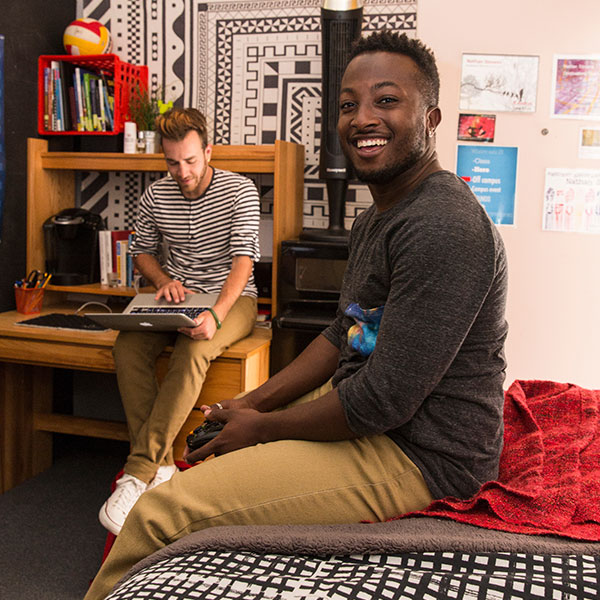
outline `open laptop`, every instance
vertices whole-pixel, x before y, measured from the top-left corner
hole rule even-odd
[[[135,296],[122,313],[86,313],[87,317],[99,324],[112,329],[127,331],[174,331],[181,327],[196,327],[194,319],[203,311],[213,306],[218,298],[218,294],[211,294],[197,293],[186,295],[185,300],[178,303],[168,302],[163,298],[157,301],[154,293],[140,293]]]

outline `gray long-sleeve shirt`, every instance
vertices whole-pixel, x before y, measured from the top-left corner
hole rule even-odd
[[[340,349],[340,360],[334,379],[350,428],[360,435],[387,433],[420,468],[434,498],[450,495],[466,498],[475,493],[483,482],[496,478],[503,436],[503,383],[505,374],[504,343],[507,332],[505,317],[507,270],[504,246],[499,233],[466,184],[450,172],[440,171],[430,176],[404,200],[379,214],[374,205],[357,217],[350,236],[350,252],[336,321],[322,334]],[[384,308],[374,348],[366,357],[348,344],[348,331],[357,321],[343,312],[352,302],[364,309]]]

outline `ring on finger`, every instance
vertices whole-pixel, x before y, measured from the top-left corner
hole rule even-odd
[[[216,402],[218,403],[215,403],[215,406],[222,410],[223,410],[223,407],[221,403],[220,402]]]

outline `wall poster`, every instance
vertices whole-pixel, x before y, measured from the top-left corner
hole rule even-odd
[[[534,56],[501,55],[481,54],[463,54],[460,93],[460,111],[486,111],[535,112],[539,57]]]
[[[551,116],[556,118],[600,120],[600,55],[555,55],[553,69],[551,104]]]
[[[550,231],[590,233],[600,234],[600,170],[587,169],[547,168],[546,172],[544,192],[543,230]]]
[[[517,151],[517,147],[488,147],[459,145],[457,159],[457,173],[469,186],[492,220],[497,225],[514,225],[515,213],[515,202]]]

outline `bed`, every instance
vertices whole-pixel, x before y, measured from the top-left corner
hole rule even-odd
[[[427,509],[386,522],[331,525],[220,527],[193,533],[136,564],[108,598],[112,600],[147,598],[224,600],[285,599],[432,599],[591,599],[600,598],[600,391],[586,390],[575,385],[535,381],[517,381],[507,390],[505,406],[505,441],[498,480],[484,484],[477,494],[469,500],[447,498],[433,502]]]

